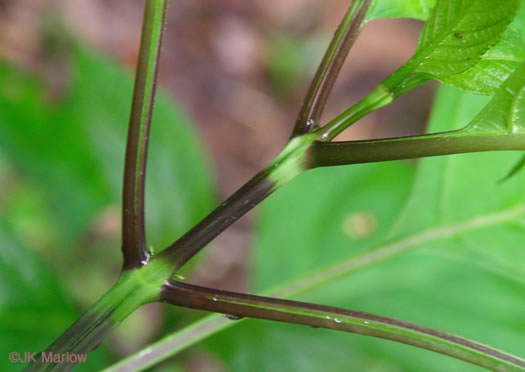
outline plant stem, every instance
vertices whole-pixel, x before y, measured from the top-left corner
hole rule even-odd
[[[388,105],[405,93],[430,80],[431,76],[427,74],[420,73],[409,77],[399,86],[393,86],[389,84],[389,78],[380,83],[370,94],[342,113],[315,132],[320,136],[320,141],[327,142],[331,141],[339,134],[363,117],[380,108]]]
[[[207,288],[176,282],[169,282],[162,287],[161,300],[177,306],[182,306],[202,310],[224,313],[236,318],[247,317],[285,322],[344,331],[369,336],[382,338],[422,348],[459,359],[483,367],[496,371],[525,371],[525,360],[467,339],[407,322],[395,319],[362,312],[315,304],[236,293]]]
[[[315,132],[319,135],[321,141],[328,142],[335,138],[339,134],[351,125],[370,113],[393,102],[394,98],[393,94],[382,85],[378,85],[369,95],[345,111]]]
[[[339,25],[335,33],[312,82],[308,90],[297,118],[294,129],[292,133],[292,137],[311,132],[315,129],[320,119],[328,98],[331,92],[338,75],[348,54],[355,42],[362,28],[363,24],[364,18],[369,8],[371,0],[352,0],[345,16]]]
[[[127,270],[137,268],[145,264],[150,259],[146,248],[144,218],[144,199],[146,166],[149,137],[156,87],[158,66],[160,56],[163,33],[165,27],[167,10],[169,0],[146,0],[145,7],[139,56],[129,125],[125,164],[123,195],[122,224],[122,249],[124,257],[123,269]]]
[[[481,134],[477,135],[469,134],[468,131],[457,131],[410,137],[405,137],[375,140],[340,142],[325,143],[321,142],[315,142],[308,151],[308,164],[310,168],[351,164],[418,158],[463,153],[492,151],[525,150],[525,134],[516,134],[508,135],[503,132],[499,134]]]
[[[118,282],[93,306],[42,353],[47,355],[51,354],[87,354],[99,346],[106,336],[130,314],[144,304],[158,300],[160,291],[165,279],[171,272],[171,268],[159,262],[151,262],[140,270],[135,270],[123,272]],[[25,371],[60,371],[69,370],[76,365],[64,362],[58,363],[45,363],[42,359],[42,354],[35,358],[38,362],[28,365]]]

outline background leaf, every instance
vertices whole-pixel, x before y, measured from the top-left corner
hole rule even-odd
[[[17,352],[23,357],[25,352],[37,352],[45,348],[51,339],[55,338],[57,330],[64,329],[80,315],[74,308],[67,298],[67,293],[55,276],[47,267],[45,263],[37,259],[34,254],[21,244],[5,226],[0,225],[0,289],[0,325],[3,331],[0,335],[0,353],[5,356],[0,362],[0,368],[5,371],[20,369],[21,365],[10,363],[8,357],[11,352]],[[99,369],[108,363],[108,353],[103,348],[89,356],[89,369]],[[78,370],[88,370],[86,365],[80,365]]]
[[[427,19],[430,13],[431,8],[435,4],[436,0],[374,0],[371,5],[366,17],[366,22],[376,19],[383,18],[411,18],[423,20]]]
[[[365,250],[370,247],[383,241],[384,237],[406,200],[414,169],[402,163],[387,164],[360,165],[353,167],[340,167],[312,170],[301,176],[289,186],[283,187],[263,205],[257,231],[254,277],[254,290],[258,292],[266,290],[316,269]],[[288,209],[287,217],[277,220],[274,216]],[[287,247],[288,248],[271,250],[264,247]]]
[[[59,218],[67,244],[71,244],[104,207],[120,204],[120,200],[126,132],[133,83],[130,74],[80,48],[74,48],[71,60],[71,77],[70,88],[59,102],[50,102],[43,86],[33,79],[5,65],[0,69],[0,79],[4,88],[0,103],[0,144],[7,155],[25,175],[45,187],[46,194],[54,211]],[[205,214],[212,206],[210,171],[194,135],[188,127],[188,121],[178,108],[169,103],[165,94],[161,94],[156,104],[151,134],[150,159],[148,166],[147,191],[148,242],[158,249],[168,244]]]
[[[27,249],[28,260],[43,261],[54,273],[57,282],[61,282],[70,304],[76,304],[81,309],[91,305],[116,279],[122,263],[120,248],[120,207],[125,145],[133,83],[132,73],[78,45],[67,50],[61,64],[66,84],[58,95],[53,93],[45,74],[35,76],[21,71],[6,63],[0,63],[0,84],[4,87],[0,93],[0,161],[5,166],[0,178],[3,194],[0,200],[1,220]],[[147,178],[146,211],[148,244],[158,250],[169,244],[210,210],[214,200],[210,170],[205,155],[185,116],[162,89],[155,104]],[[141,309],[117,331],[128,336],[119,338],[120,349],[140,347],[154,335],[156,330],[148,317],[154,316],[162,319],[162,312]],[[33,328],[35,343],[28,343],[22,351],[37,351],[54,340],[80,313],[70,305],[68,318],[61,317],[62,305],[56,304],[57,321],[45,331],[39,328]],[[17,337],[29,339],[32,335],[12,331],[10,347],[17,345]],[[140,317],[147,319],[149,332],[136,332],[146,321]],[[0,316],[8,316],[8,309],[0,308]],[[40,288],[41,296],[34,296],[35,300],[48,292]]]
[[[511,27],[516,29],[521,35],[522,40],[525,39],[525,6],[522,4],[520,7],[518,12],[514,20],[511,25]]]

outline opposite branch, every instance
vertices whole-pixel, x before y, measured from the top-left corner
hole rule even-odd
[[[144,219],[144,199],[146,166],[149,137],[156,87],[158,64],[161,48],[163,32],[165,26],[167,9],[169,0],[146,0],[140,48],[128,134],[126,153],[124,177],[122,218],[122,247],[124,258],[124,270],[137,268],[143,265],[149,258],[146,247]]]
[[[291,137],[310,132],[316,128],[334,84],[348,54],[359,34],[361,30],[364,18],[369,8],[371,0],[352,0],[348,10],[335,33],[312,82],[309,88],[297,118],[293,132]]]
[[[169,282],[162,287],[161,300],[174,305],[228,314],[237,318],[247,317],[307,325],[315,328],[319,327],[349,332],[386,339],[422,348],[459,359],[483,367],[496,371],[525,371],[525,360],[467,339],[407,322],[399,320],[362,312],[321,305],[230,292],[196,286],[178,282]]]
[[[506,135],[505,133],[499,134],[473,135],[460,131],[409,137],[405,137],[375,140],[335,142],[330,143],[320,142],[315,142],[309,150],[307,162],[309,168],[387,161],[419,158],[454,154],[492,151],[525,150],[525,135],[521,134]]]

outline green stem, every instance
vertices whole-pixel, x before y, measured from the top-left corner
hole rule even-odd
[[[115,327],[119,325],[128,315],[144,304],[158,300],[160,289],[171,272],[171,268],[159,262],[152,262],[139,270],[135,270],[123,272],[118,282],[93,306],[42,353],[47,355],[51,354],[82,354],[86,355],[97,347]],[[69,370],[75,365],[66,362],[60,363],[46,363],[41,354],[34,358],[38,361],[27,366],[26,371],[60,371]]]
[[[311,132],[316,128],[338,75],[344,63],[362,28],[364,19],[372,0],[352,0],[345,16],[339,25],[321,62],[308,90],[297,118],[292,137]]]
[[[422,348],[459,359],[495,371],[525,371],[525,360],[467,339],[407,322],[395,319],[362,312],[315,304],[236,293],[207,288],[176,282],[171,282],[164,285],[161,295],[161,300],[174,305],[222,313],[235,316],[236,318],[247,317],[292,323],[356,333],[363,335],[382,338]]]
[[[474,152],[520,150],[525,150],[525,134],[509,134],[504,132],[492,134],[471,134],[466,130],[410,137],[405,137],[375,140],[323,143],[317,142],[312,145],[308,153],[308,164],[310,168],[351,164],[355,164],[394,160],[408,159]]]
[[[392,93],[382,85],[378,85],[369,95],[342,113],[320,129],[315,132],[323,142],[328,142],[335,138],[339,134],[351,125],[370,113],[393,102],[394,98]]]
[[[146,246],[144,219],[144,198],[147,155],[151,122],[156,88],[158,65],[160,56],[163,33],[166,22],[167,9],[169,0],[146,0],[138,64],[129,125],[125,164],[123,195],[122,224],[122,249],[124,257],[124,269],[127,270],[140,267],[148,261],[149,257]]]
[[[319,137],[321,142],[328,142],[332,140],[339,134],[363,117],[380,108],[390,104],[402,95],[431,79],[430,75],[422,73],[410,75],[398,86],[391,84],[389,79],[394,75],[386,79],[381,83],[367,96],[332,120],[323,127],[315,132]]]

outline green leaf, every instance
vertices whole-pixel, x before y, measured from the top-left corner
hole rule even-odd
[[[503,134],[516,134],[525,131],[525,63],[522,63],[515,71],[505,82],[487,105],[472,121],[465,129],[466,132],[474,134],[486,133]]]
[[[323,266],[336,262],[352,253],[361,252],[374,245],[380,243],[402,207],[408,193],[413,171],[409,166],[400,163],[317,169],[309,171],[282,188],[263,204],[257,231],[255,263],[269,263],[255,266],[254,290],[258,292],[271,288]],[[265,246],[286,246],[286,250],[264,250]],[[276,215],[286,212],[286,218],[277,219]],[[328,249],[333,246],[346,248],[343,249]],[[314,195],[325,195],[318,198]]]
[[[522,40],[519,31],[514,29],[507,29],[502,38],[496,45],[488,50],[476,64],[462,73],[442,78],[441,81],[456,88],[480,94],[489,95],[493,95],[502,84],[525,58],[525,44]]]
[[[120,205],[125,144],[133,82],[130,73],[84,49],[73,47],[70,60],[69,87],[58,102],[51,102],[44,88],[35,78],[20,72],[5,64],[0,65],[0,83],[4,88],[0,94],[0,146],[12,162],[31,180],[44,188],[47,199],[59,221],[68,252],[104,209]],[[209,167],[186,117],[165,92],[161,92],[156,103],[152,127],[147,180],[146,213],[148,243],[158,250],[166,246],[209,211],[213,201]]]
[[[419,71],[426,72],[438,77],[452,75],[464,71],[478,61],[485,52],[498,41],[501,35],[517,13],[520,4],[520,0],[506,0],[494,2],[493,0],[466,0],[446,1],[442,0],[437,3],[422,31],[417,49],[413,61],[417,61]]]
[[[435,4],[436,0],[374,0],[366,16],[366,22],[376,19],[383,18],[413,18],[422,20],[426,20],[430,13],[431,8]]]
[[[514,28],[520,32],[522,39],[525,39],[525,6],[520,6],[518,13],[515,18],[510,27]]]
[[[489,103],[484,108],[473,120],[468,126],[458,133],[468,133],[471,135],[487,134],[487,133],[499,135],[514,135],[522,132],[525,128],[525,122],[523,119],[523,112],[525,109],[525,101],[524,97],[525,85],[525,64],[523,61],[510,76],[508,76]],[[500,182],[508,180],[519,172],[524,167],[525,161],[523,157]],[[494,73],[493,76],[499,80],[504,77]],[[516,64],[517,61],[508,60],[508,63]],[[510,43],[507,49],[512,50],[512,46]],[[508,71],[513,71],[510,65]],[[481,76],[477,78],[485,78]]]
[[[431,13],[421,33],[417,49],[413,57],[397,71],[382,83],[388,90],[399,95],[431,78],[442,80],[457,74],[463,73],[476,65],[487,51],[498,42],[507,27],[511,23],[519,9],[520,0],[505,0],[495,2],[491,0],[460,0],[454,1],[438,0]],[[461,87],[467,90],[470,85],[481,92],[491,89],[482,85],[484,81],[476,81]],[[485,67],[489,68],[494,66],[482,64],[477,67]],[[481,89],[476,84],[482,84]],[[484,73],[489,75],[491,70]],[[472,77],[467,74],[465,78]]]

